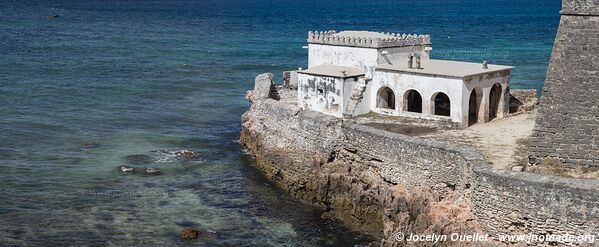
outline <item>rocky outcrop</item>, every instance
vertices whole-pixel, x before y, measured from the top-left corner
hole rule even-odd
[[[352,228],[366,232],[382,240],[375,246],[400,246],[406,243],[396,240],[397,234],[422,233],[470,233],[480,232],[467,202],[469,185],[462,183],[468,175],[456,160],[465,158],[442,150],[442,145],[431,143],[430,149],[416,146],[407,146],[402,138],[410,138],[398,135],[391,137],[385,136],[395,134],[383,131],[370,133],[371,129],[312,111],[302,111],[294,104],[270,99],[254,100],[251,108],[243,115],[242,124],[241,142],[256,158],[256,164],[266,177],[292,195],[308,203],[319,206],[325,211],[322,217],[333,217],[339,219]],[[422,160],[407,162],[413,155],[421,156]],[[404,150],[398,149],[396,145],[406,146]],[[449,241],[440,245],[452,245]]]
[[[270,98],[272,97],[272,92],[274,87],[274,83],[273,74],[271,73],[266,73],[260,75],[256,77],[255,82],[253,93],[253,95],[254,99],[259,100]]]

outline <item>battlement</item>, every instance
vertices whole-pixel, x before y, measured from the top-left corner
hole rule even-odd
[[[321,44],[343,46],[361,47],[370,48],[403,47],[421,45],[430,45],[430,35],[404,34],[358,31],[349,31],[337,32],[332,30],[330,31],[321,31],[309,32],[307,41],[311,44]]]

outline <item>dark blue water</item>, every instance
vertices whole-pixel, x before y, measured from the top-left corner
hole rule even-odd
[[[307,66],[307,52],[303,48],[308,30],[347,29],[432,34],[433,57],[514,65],[512,88],[541,88],[559,18],[560,0],[532,1],[515,0],[327,1],[256,0],[148,1],[20,1],[2,0],[0,6],[0,245],[149,245],[196,244],[200,242],[181,242],[177,236],[183,227],[190,226],[217,231],[218,237],[207,245],[313,246],[330,245],[344,246],[368,242],[368,238],[348,231],[335,222],[318,220],[319,211],[301,205],[266,183],[252,167],[252,161],[237,144],[241,115],[248,106],[242,95],[253,86],[253,77],[260,73],[272,72],[280,78],[281,71]],[[122,175],[116,167],[126,163],[141,170],[149,166],[161,168],[162,176]],[[190,149],[202,153],[201,159],[185,160],[152,151]],[[84,143],[92,143],[91,148],[84,148]]]

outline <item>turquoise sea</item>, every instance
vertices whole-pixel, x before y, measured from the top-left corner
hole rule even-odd
[[[296,202],[265,181],[253,167],[253,159],[244,153],[238,142],[241,114],[250,106],[243,98],[258,73],[273,72],[279,79],[282,71],[307,66],[307,52],[302,48],[309,30],[364,30],[432,34],[433,57],[513,65],[512,88],[541,88],[544,79],[559,18],[560,0],[418,0],[361,0],[298,1],[284,0],[227,0],[33,1],[1,0],[0,8],[0,246],[157,246],[161,245],[248,246],[346,246],[368,243],[370,238],[348,230],[336,221],[318,219],[320,211]],[[211,239],[186,242],[179,239],[180,230],[188,226],[216,231]],[[123,163],[141,170],[147,167],[160,168],[162,175],[124,174],[117,169]],[[191,149],[202,154],[198,159],[181,159],[159,150],[174,150]]]

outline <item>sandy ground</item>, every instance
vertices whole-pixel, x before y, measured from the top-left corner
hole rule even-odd
[[[484,157],[496,167],[506,169],[510,169],[524,158],[525,152],[523,143],[526,143],[532,133],[536,111],[531,112],[492,121],[487,123],[476,124],[466,129],[460,130],[445,130],[425,135],[424,138],[438,139],[466,144],[474,146],[482,152]]]

